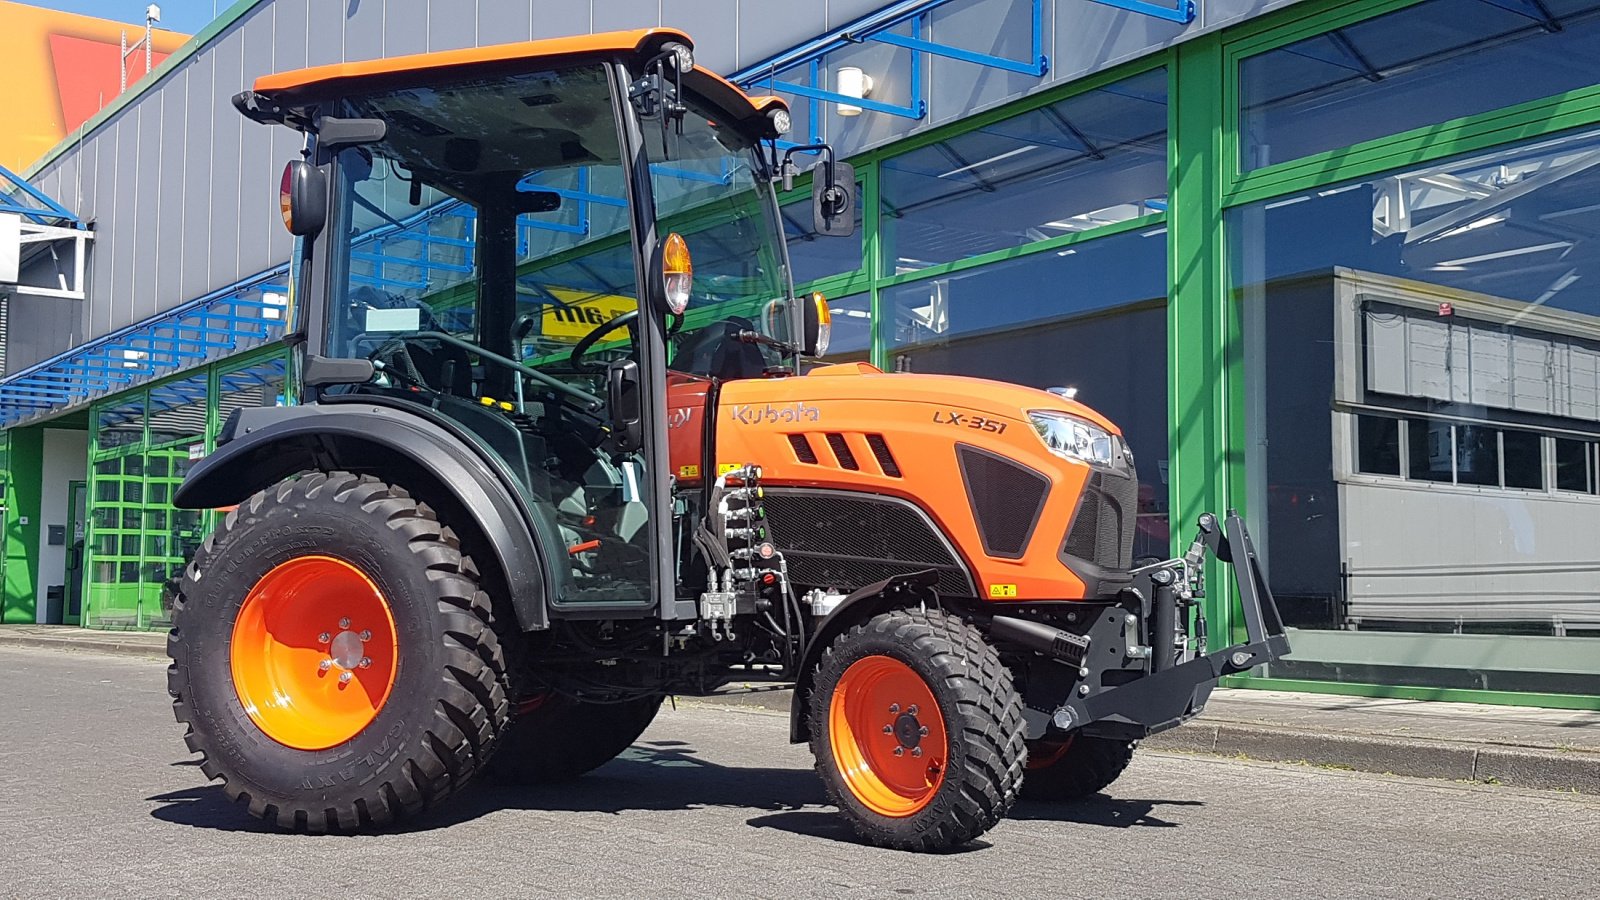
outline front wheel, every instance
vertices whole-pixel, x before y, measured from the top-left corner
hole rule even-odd
[[[815,673],[809,723],[816,768],[830,797],[860,835],[874,844],[898,849],[939,851],[967,844],[997,824],[1015,801],[1022,779],[1026,753],[1021,703],[1008,670],[978,630],[945,612],[906,609],[883,613],[837,637],[824,653]]]
[[[190,749],[201,754],[201,769],[253,815],[289,829],[322,832],[385,825],[428,808],[461,787],[486,762],[510,713],[507,669],[490,601],[453,533],[402,489],[363,475],[306,473],[253,496],[229,515],[201,548],[182,580],[169,639],[169,689]]]

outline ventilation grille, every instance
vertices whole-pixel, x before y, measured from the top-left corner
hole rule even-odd
[[[992,557],[1017,559],[1024,555],[1048,493],[1050,483],[1047,476],[1003,457],[968,445],[957,444],[957,453],[968,495],[985,552]]]
[[[883,472],[886,476],[900,478],[902,473],[882,434],[867,434],[866,439]]]
[[[839,433],[826,433],[826,439],[841,468],[849,470],[858,470],[860,467],[853,453],[850,449],[843,435]]]
[[[794,584],[806,587],[836,588],[847,593],[891,576],[932,569],[938,574],[937,590],[943,596],[972,597],[976,594],[963,564],[922,513],[903,501],[848,492],[772,488],[767,491],[765,507],[774,544],[782,550]]]
[[[1097,471],[1092,473],[1085,486],[1077,511],[1069,528],[1062,551],[1065,555],[1089,562],[1103,569],[1125,571],[1131,567],[1138,485],[1136,479]]]
[[[809,464],[816,464],[818,459],[810,444],[809,439],[803,434],[797,434],[791,433],[788,437],[798,462]]]

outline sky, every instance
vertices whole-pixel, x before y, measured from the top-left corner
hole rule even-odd
[[[230,7],[235,0],[155,0],[161,9],[162,21],[157,27],[186,34],[196,34],[218,14]],[[138,24],[142,24],[149,0],[19,0],[26,4]]]

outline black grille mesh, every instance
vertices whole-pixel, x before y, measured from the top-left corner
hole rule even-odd
[[[1131,565],[1138,486],[1137,479],[1095,471],[1088,479],[1077,511],[1069,528],[1063,548],[1065,555],[1088,561],[1102,568],[1125,572]]]
[[[882,434],[867,434],[866,439],[884,474],[890,477],[901,477],[901,471]]]
[[[768,489],[765,506],[773,541],[784,553],[792,581],[799,586],[833,588],[848,592],[894,575],[932,569],[938,573],[937,591],[946,596],[969,597],[976,595],[964,567],[935,532],[926,518],[902,502],[839,492]]]
[[[798,461],[802,463],[816,464],[818,459],[810,444],[809,440],[804,434],[790,433],[788,438]]]
[[[843,469],[852,470],[859,470],[859,465],[842,434],[838,433],[826,433],[826,439],[839,464]]]
[[[957,455],[984,549],[988,555],[1001,558],[1020,558],[1025,552],[1049,489],[1049,477],[1027,467],[989,452],[965,445],[957,445]]]

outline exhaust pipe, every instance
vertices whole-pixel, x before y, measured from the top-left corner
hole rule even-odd
[[[995,639],[1015,644],[1075,666],[1080,666],[1086,657],[1090,641],[1089,637],[1078,635],[1037,622],[1006,616],[994,616],[991,620],[991,634]]]

